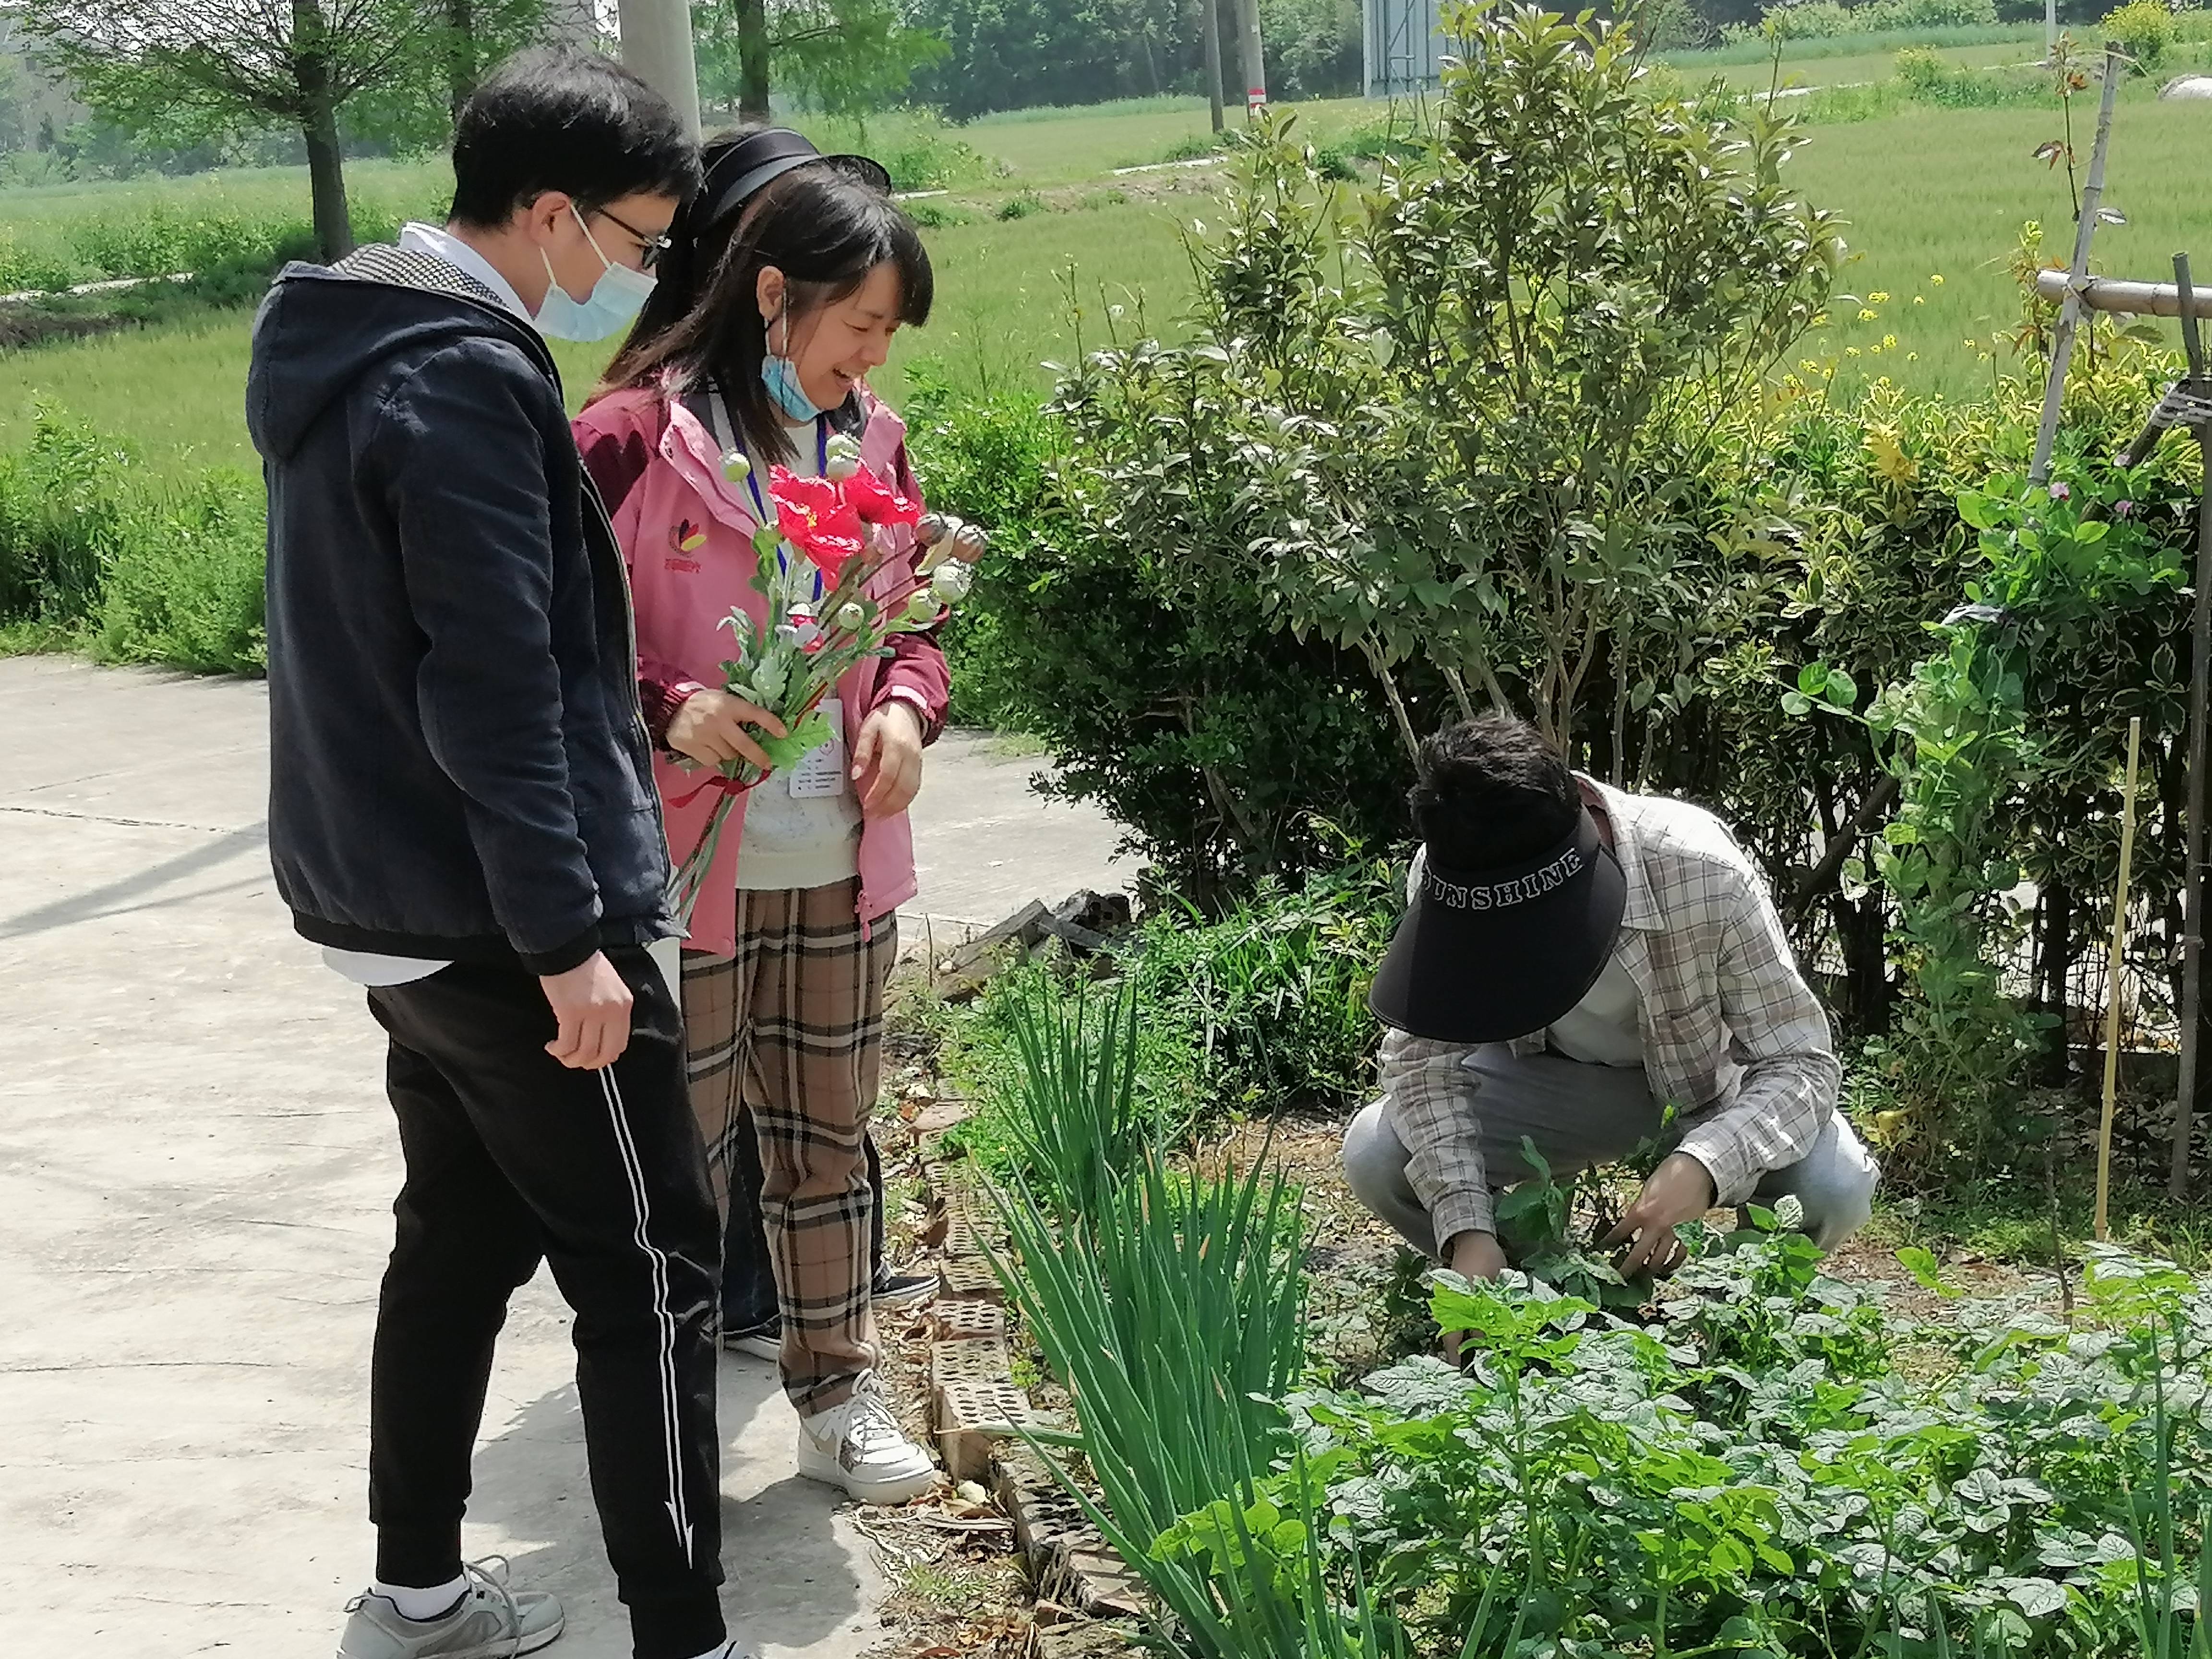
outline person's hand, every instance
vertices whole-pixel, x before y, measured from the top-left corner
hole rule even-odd
[[[559,1024],[556,1036],[545,1050],[564,1066],[595,1071],[613,1064],[628,1046],[634,995],[603,952],[596,952],[580,966],[558,975],[541,976],[540,984]]]
[[[1447,1266],[1470,1281],[1495,1280],[1505,1271],[1508,1264],[1493,1233],[1469,1231],[1460,1233],[1450,1242]],[[1460,1362],[1463,1332],[1453,1331],[1443,1333],[1443,1346],[1445,1359],[1455,1367]]]
[[[896,697],[877,708],[864,721],[854,748],[851,772],[864,816],[873,819],[895,815],[909,806],[920,787],[923,756],[923,732],[920,712],[906,700]]]
[[[703,689],[686,699],[670,722],[665,738],[668,748],[706,765],[719,767],[738,758],[768,771],[772,764],[748,728],[758,727],[778,738],[787,735],[784,723],[757,706],[727,692]]]
[[[1683,1223],[1701,1218],[1712,1206],[1717,1196],[1712,1178],[1702,1163],[1686,1153],[1674,1152],[1659,1165],[1614,1228],[1600,1242],[1602,1248],[1626,1247],[1616,1265],[1626,1277],[1647,1270],[1662,1278],[1675,1271],[1687,1253],[1674,1229]]]

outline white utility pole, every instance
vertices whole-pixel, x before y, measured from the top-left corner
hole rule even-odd
[[[1245,77],[1248,118],[1255,117],[1267,102],[1267,93],[1259,0],[1235,0],[1240,8],[1243,42],[1242,58]]]
[[[621,56],[624,64],[670,101],[696,139],[701,132],[699,99],[690,14],[685,0],[618,0]]]

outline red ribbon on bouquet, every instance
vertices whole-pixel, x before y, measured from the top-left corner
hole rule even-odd
[[[670,797],[666,804],[672,808],[687,807],[709,790],[717,790],[726,794],[737,795],[749,792],[758,782],[742,782],[717,770],[709,770],[695,787],[679,796]]]

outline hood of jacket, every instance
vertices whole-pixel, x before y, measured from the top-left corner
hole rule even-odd
[[[384,245],[362,248],[333,267],[294,262],[281,273],[257,313],[246,394],[248,430],[258,453],[272,460],[291,458],[319,416],[384,358],[419,349],[430,350],[468,337],[489,337],[513,344],[559,386],[558,369],[542,337],[483,287],[433,256]]]

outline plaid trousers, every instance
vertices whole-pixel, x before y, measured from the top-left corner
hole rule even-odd
[[[781,1368],[786,1392],[802,1418],[840,1406],[879,1358],[871,1310],[872,1194],[863,1137],[879,1088],[884,992],[897,950],[895,917],[879,918],[866,938],[856,913],[856,882],[808,890],[738,892],[736,957],[684,951],[682,976],[690,1098],[707,1148],[714,1194],[726,1220],[734,1139],[750,1112],[763,1174],[761,1204],[782,1316]]]

